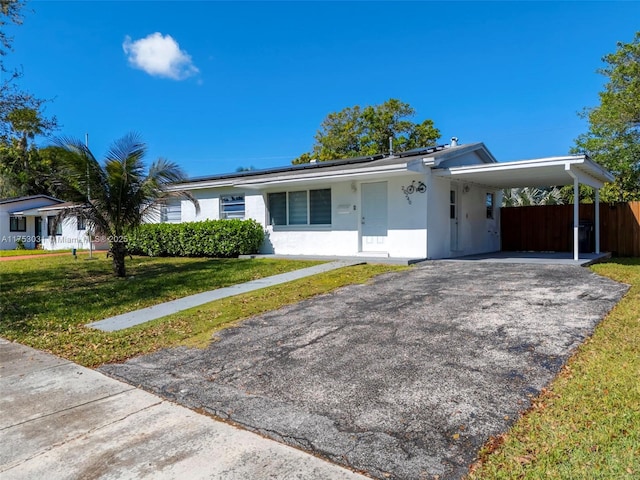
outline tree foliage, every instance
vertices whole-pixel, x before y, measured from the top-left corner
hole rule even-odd
[[[558,205],[564,203],[561,191],[558,187],[541,188],[525,187],[523,188],[513,188],[503,190],[502,202],[502,206],[505,207],[531,206],[536,205]]]
[[[435,128],[432,120],[425,120],[419,124],[408,120],[415,115],[415,111],[410,105],[395,99],[390,99],[379,105],[361,107],[356,105],[327,115],[315,136],[315,141],[311,152],[304,153],[294,160],[293,164],[308,163],[313,159],[324,161],[372,155],[389,152],[389,138],[391,138],[394,153],[420,147],[433,146],[440,136],[439,130]]]
[[[606,185],[602,190],[602,200],[607,201],[623,201],[640,200],[640,32],[636,32],[632,42],[628,43],[618,42],[616,51],[603,57],[604,67],[598,71],[608,79],[600,95],[600,106],[585,110],[582,114],[589,122],[589,131],[576,139],[576,146],[571,150],[575,153],[585,153],[612,172],[616,178],[614,183]]]
[[[169,197],[183,197],[191,199],[197,207],[197,202],[189,193],[167,190],[170,184],[184,180],[185,176],[177,165],[164,159],[160,159],[152,163],[147,170],[143,161],[147,147],[136,134],[128,134],[112,144],[103,162],[99,162],[85,144],[77,139],[59,138],[51,149],[58,157],[59,170],[53,188],[56,195],[77,205],[63,210],[56,221],[81,214],[92,227],[93,232],[109,242],[115,275],[125,277],[126,234],[138,228],[146,218],[159,214],[159,209]]]
[[[36,136],[49,134],[52,127],[51,123],[36,110],[29,108],[16,108],[6,116],[9,135],[5,135],[0,142],[0,198],[9,197],[42,194],[49,194],[51,190],[51,179],[55,176],[56,166],[56,158],[52,151],[38,149],[33,141]]]
[[[7,34],[6,27],[10,25],[20,25],[22,21],[22,13],[25,3],[20,0],[0,0],[0,70],[3,79],[0,83],[0,198],[45,193],[49,193],[48,180],[51,176],[54,168],[51,157],[39,151],[33,142],[37,136],[48,135],[57,128],[57,120],[53,117],[47,117],[44,112],[45,101],[21,89],[17,83],[23,72],[17,69],[9,71],[3,59],[12,51],[13,38]]]

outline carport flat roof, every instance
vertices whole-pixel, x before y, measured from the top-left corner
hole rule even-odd
[[[462,181],[468,183],[478,184],[498,189],[520,187],[535,187],[573,185],[575,177],[581,183],[600,189],[604,183],[613,181],[615,177],[584,154],[575,156],[554,157],[538,159],[445,168],[433,170],[434,175]]]

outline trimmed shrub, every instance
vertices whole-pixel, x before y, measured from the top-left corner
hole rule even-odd
[[[258,252],[264,239],[264,231],[262,226],[254,220],[211,220],[173,224],[143,224],[135,231],[127,235],[127,248],[129,253],[134,254],[152,256],[232,258],[242,254],[252,254]]]

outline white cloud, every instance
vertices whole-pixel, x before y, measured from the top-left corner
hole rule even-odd
[[[138,40],[132,41],[131,37],[126,36],[122,46],[130,64],[134,67],[142,70],[150,75],[169,78],[176,80],[181,80],[194,75],[200,71],[193,63],[191,57],[186,51],[181,50],[178,43],[169,35],[164,36],[158,32]]]

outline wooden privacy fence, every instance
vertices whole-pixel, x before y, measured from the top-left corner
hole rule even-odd
[[[573,239],[573,205],[552,205],[546,206],[506,207],[501,209],[501,234],[503,251],[554,251],[559,252],[572,251]],[[608,204],[600,204],[600,252],[611,252],[616,256],[640,256],[640,202]],[[595,248],[595,225],[595,204],[579,204],[579,218],[581,223],[580,238],[581,251],[593,252]]]

